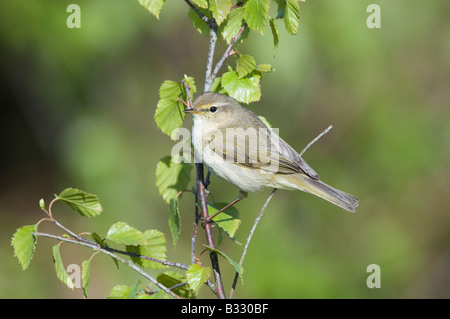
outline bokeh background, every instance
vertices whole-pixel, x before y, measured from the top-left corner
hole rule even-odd
[[[280,135],[299,151],[331,123],[335,127],[303,155],[327,183],[358,196],[361,204],[356,214],[350,214],[313,196],[299,192],[279,191],[269,205],[251,243],[245,263],[244,285],[238,284],[235,297],[246,298],[450,298],[450,220],[449,212],[450,166],[450,2],[446,0],[424,1],[351,0],[339,1],[316,0],[301,3],[301,24],[298,36],[289,36],[279,20],[280,44],[275,54],[269,28],[263,36],[253,33],[239,49],[242,53],[254,55],[258,63],[271,63],[277,72],[263,76],[261,101],[248,107],[268,119],[274,127],[280,127]],[[81,289],[68,290],[55,276],[50,250],[55,241],[39,237],[35,255],[28,270],[22,272],[10,245],[10,238],[18,227],[34,223],[44,216],[37,205],[40,197],[48,202],[65,187],[77,187],[98,195],[104,207],[104,214],[94,219],[82,218],[60,204],[54,205],[54,213],[60,221],[75,232],[94,231],[104,235],[113,222],[124,221],[141,230],[156,228],[168,234],[168,259],[188,263],[193,217],[193,197],[188,193],[181,199],[182,233],[177,247],[172,245],[167,223],[168,208],[158,194],[155,184],[155,168],[159,159],[169,154],[174,142],[157,130],[153,119],[160,84],[166,79],[179,80],[186,74],[195,77],[198,87],[202,88],[208,40],[196,32],[187,16],[187,5],[181,1],[167,1],[158,21],[135,1],[77,0],[81,8],[81,29],[66,28],[67,6],[74,1],[51,0],[31,1],[0,1],[0,88],[1,92],[0,225],[0,298],[82,298]],[[96,256],[91,265],[90,298],[105,298],[116,284],[135,285],[142,278],[124,267],[117,268],[108,256]],[[236,238],[244,243],[255,216],[269,194],[268,192],[252,194],[237,206],[242,215],[242,223]],[[60,247],[65,264],[79,263],[91,255],[88,249],[64,244]],[[213,177],[210,189],[218,201],[231,201],[238,193],[233,187]],[[371,2],[381,6],[381,29],[368,29],[366,8]],[[381,266],[381,289],[369,289],[366,285],[370,263]],[[243,247],[225,238],[219,248],[238,261]],[[235,271],[223,259],[221,265],[227,294]],[[53,225],[42,223],[39,230],[60,233]],[[204,287],[201,297],[215,297]],[[205,236],[200,232],[198,254]],[[224,44],[217,47],[217,55],[223,52]],[[192,121],[187,117],[185,127],[191,127]]]

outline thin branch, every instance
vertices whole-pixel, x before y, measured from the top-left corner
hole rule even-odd
[[[187,192],[195,194],[194,193],[192,190],[186,189],[185,190],[181,190],[176,194],[175,198],[178,199],[182,194]]]
[[[237,203],[243,199],[245,197],[240,197],[240,196],[236,198],[236,199],[229,203],[225,206],[212,215],[209,216],[207,221],[206,219],[204,222],[204,223],[208,223],[212,221],[212,219],[229,208]]]
[[[218,259],[217,253],[210,251],[210,257],[214,275],[216,283],[216,290],[219,298],[224,299],[226,298],[222,281]],[[207,205],[206,196],[206,191],[203,184],[203,165],[199,171],[198,169],[198,189],[199,199],[201,210],[203,220],[207,220],[209,216]],[[204,227],[208,246],[215,248],[215,245],[212,233],[211,225],[208,222]],[[197,164],[197,168],[200,164]]]
[[[185,105],[189,108],[192,108],[193,106],[192,98],[191,95],[191,91],[189,86],[185,79],[186,79],[186,75],[185,75],[183,80],[180,82],[184,85],[186,92],[187,97],[189,104],[190,105]]]
[[[129,252],[103,246],[100,246],[104,249],[108,251],[137,258],[151,261],[162,264],[162,265],[174,267],[186,270],[190,269],[189,268],[189,266],[185,264],[181,263],[163,260],[138,254],[138,253]]]
[[[194,10],[201,19],[208,23],[209,26],[210,21],[203,13],[199,11],[197,7],[188,0],[185,0],[186,3],[190,6],[192,10]]]
[[[217,27],[214,27],[210,26],[210,37],[208,54],[206,68],[205,80],[204,91],[210,91],[211,88],[215,77],[212,76],[212,69],[215,50],[215,48],[217,41]]]
[[[195,246],[198,228],[198,223],[199,219],[198,210],[196,206],[196,212],[195,219],[193,227],[193,232],[191,236],[191,264],[195,263],[196,259],[195,254]]]
[[[214,283],[212,282],[208,279],[206,283],[205,283],[212,291],[216,296],[218,298],[220,298],[219,294],[217,293],[217,289]]]
[[[108,251],[108,252],[120,254],[147,260],[159,263],[166,266],[174,267],[179,268],[184,270],[188,270],[189,266],[185,264],[181,263],[163,260],[158,259],[142,255],[135,253],[123,251],[109,247],[103,246],[97,243],[84,238],[74,233],[68,229],[56,220],[54,219],[46,219],[53,222],[56,223],[55,224],[73,237],[74,239],[67,238],[44,233],[38,233],[34,234],[60,240],[80,245],[91,248],[99,252],[103,252]],[[216,288],[212,282],[208,280],[205,284],[217,295]],[[145,272],[143,272],[140,268],[136,266],[140,271],[130,266],[141,274],[145,277],[151,280],[151,279],[147,277]],[[135,264],[127,261],[127,265]],[[191,263],[195,263],[195,259],[191,262]],[[115,258],[120,258],[112,256]]]
[[[195,219],[193,233],[191,237],[191,264],[192,264],[196,263],[195,248],[196,239],[198,228],[199,215],[198,214],[198,207],[196,204],[196,217]],[[205,283],[211,290],[216,296],[218,298],[220,298],[216,285],[208,279],[206,283]]]
[[[332,125],[329,126],[329,127],[322,132],[315,138],[301,151],[299,155],[302,156],[305,152],[308,149],[319,139],[324,135],[329,132],[332,128]]]
[[[232,54],[232,50],[237,41],[247,26],[246,22],[244,24],[239,31],[236,36],[232,38],[228,47],[219,61],[216,65],[213,72],[211,77],[212,79],[211,86],[213,82],[224,63]]]
[[[186,107],[186,108],[190,108],[190,105],[185,101],[179,98],[176,100],[179,101],[183,103]]]
[[[100,246],[100,245],[94,242],[80,236],[76,234],[64,226],[55,219],[52,218],[52,222],[58,226],[60,228],[66,232],[72,237],[81,242],[86,243],[92,245],[96,245]]]
[[[205,188],[207,189],[210,183],[210,180],[211,172],[208,168],[207,173],[204,183]]]
[[[111,252],[102,247],[98,243],[91,244],[86,242],[68,238],[60,236],[51,235],[46,233],[34,232],[33,235],[35,236],[39,236],[51,238],[61,241],[67,242],[83,246],[88,247],[94,250],[99,251],[114,258],[115,259],[128,266],[150,281],[172,297],[179,299],[181,299],[181,297],[173,292],[169,289],[160,283],[154,278],[145,272],[140,268],[130,261],[126,260]]]
[[[188,282],[183,282],[181,283],[175,284],[174,286],[167,288],[171,290],[187,285],[188,285]]]
[[[129,252],[103,246],[93,241],[89,240],[74,233],[61,224],[56,219],[51,220],[60,228],[69,234],[79,242],[85,243],[88,245],[98,247],[111,252],[129,256],[141,259],[143,259],[159,263],[163,265],[168,266],[179,268],[186,270],[189,269],[189,266],[182,263],[175,262],[162,260],[138,254],[138,253]]]
[[[258,214],[255,220],[251,229],[245,245],[244,248],[240,261],[239,265],[242,266],[245,258],[250,241],[258,224],[262,217],[265,209],[277,190],[277,188],[274,188],[261,209]],[[229,298],[231,299],[233,296],[239,275],[239,274],[240,273],[236,272],[232,286]]]

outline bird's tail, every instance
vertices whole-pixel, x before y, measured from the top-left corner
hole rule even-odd
[[[336,189],[316,179],[313,179],[305,175],[301,174],[287,174],[279,183],[287,188],[291,189],[295,188],[303,191],[311,193],[324,199],[350,212],[355,212],[355,208],[359,205],[359,201],[356,197],[352,195]]]

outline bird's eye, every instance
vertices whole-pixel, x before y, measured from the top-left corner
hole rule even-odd
[[[212,114],[213,113],[217,111],[217,107],[215,106],[211,106],[209,110]]]

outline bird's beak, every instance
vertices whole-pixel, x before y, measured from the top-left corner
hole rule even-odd
[[[192,108],[187,108],[189,109],[185,109],[184,112],[185,113],[197,114],[201,114],[204,113],[196,109]]]

